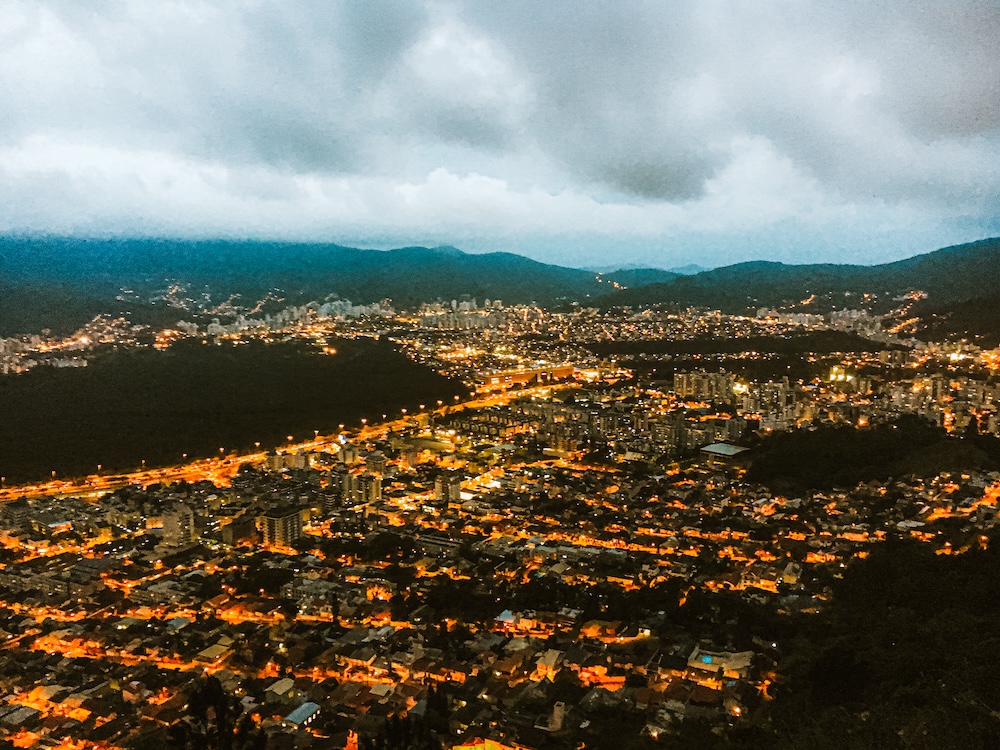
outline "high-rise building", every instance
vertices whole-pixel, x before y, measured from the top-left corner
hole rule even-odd
[[[264,543],[279,546],[289,546],[302,536],[302,521],[299,509],[292,507],[284,507],[274,508],[264,513],[261,518],[261,535]]]
[[[283,459],[284,467],[290,469],[306,469],[309,465],[309,457],[304,453],[301,452],[297,453],[288,453],[284,454]]]
[[[360,475],[349,473],[343,474],[343,498],[345,502],[351,504],[380,502],[382,495],[382,488],[381,477],[366,472]]]
[[[368,454],[365,459],[366,470],[374,474],[385,475],[388,462],[386,455],[382,451],[376,450]]]
[[[380,476],[366,473],[358,477],[360,498],[362,502],[373,503],[381,501],[382,497],[382,484]]]
[[[163,514],[163,542],[169,545],[176,546],[189,543],[197,539],[197,532],[194,513],[190,507],[178,502]]]
[[[460,498],[462,475],[458,472],[446,472],[438,475],[435,480],[434,491],[436,501],[445,503],[452,502],[458,502]]]
[[[733,375],[721,372],[717,373],[710,373],[703,371],[678,373],[674,375],[674,393],[680,398],[692,398],[713,401],[726,402],[732,398],[735,379]]]

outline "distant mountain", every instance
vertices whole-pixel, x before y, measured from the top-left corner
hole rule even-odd
[[[935,304],[947,304],[972,299],[987,293],[989,283],[1000,276],[1000,239],[995,238],[946,248],[893,263],[871,266],[825,264],[793,265],[762,261],[746,262],[610,294],[600,302],[605,306],[629,305],[639,307],[665,303],[713,307],[732,312],[740,312],[762,306],[774,306],[806,299],[813,295],[823,295],[830,299],[849,294],[874,293],[885,299],[914,290],[924,291]]]
[[[122,288],[134,290],[139,296],[164,287],[167,279],[189,283],[195,293],[207,287],[216,301],[236,293],[253,300],[277,288],[288,302],[299,304],[333,294],[363,304],[388,298],[402,307],[440,298],[448,300],[465,295],[517,303],[536,302],[549,305],[607,293],[612,285],[592,272],[545,264],[511,253],[468,254],[452,247],[409,247],[386,251],[359,249],[330,244],[305,244],[220,241],[36,239],[0,238],[0,335],[37,331],[45,326],[59,332],[78,326],[97,313],[123,313],[141,319],[151,311],[115,299]],[[167,309],[162,312],[176,320],[178,312]]]
[[[629,288],[657,283],[669,282],[677,278],[679,274],[657,268],[631,267],[616,270],[608,273],[602,274],[602,278],[606,281],[616,283],[624,287]]]
[[[696,264],[693,263],[685,265],[671,268],[667,270],[678,275],[694,275],[709,270]]]
[[[569,288],[599,289],[593,273],[547,265],[511,253],[467,254],[453,247],[407,247],[386,251],[358,249],[331,244],[300,244],[235,241],[107,240],[50,239],[38,240],[4,239],[0,241],[0,263],[4,280],[27,282],[51,282],[118,287],[158,285],[163,279],[176,279],[193,284],[207,284],[244,292],[280,288],[290,292],[305,290],[330,291],[362,301],[406,297],[415,289],[424,300],[424,285],[431,294],[472,293],[497,289],[493,296],[508,292],[526,300],[533,296],[564,295]],[[455,283],[463,284],[461,292],[452,289]]]
[[[734,312],[812,299],[804,308],[819,311],[851,303],[844,295],[875,294],[886,308],[895,296],[918,289],[930,295],[913,310],[924,318],[925,330],[982,332],[992,327],[1000,337],[1000,323],[993,323],[997,294],[990,286],[1000,275],[1000,238],[951,247],[893,263],[871,266],[822,264],[797,266],[756,260],[687,275],[655,268],[626,268],[603,274],[546,264],[510,253],[467,254],[453,247],[409,247],[383,251],[322,244],[233,241],[194,241],[126,239],[0,238],[0,336],[39,331],[69,332],[99,313],[122,314],[139,323],[171,323],[184,316],[183,310],[145,303],[151,293],[164,288],[169,280],[190,284],[190,297],[209,292],[216,303],[235,293],[248,303],[278,288],[283,304],[300,304],[334,294],[362,304],[389,298],[396,306],[410,306],[423,301],[469,297],[556,306],[574,301],[592,305],[647,307],[653,305],[704,306]],[[121,295],[123,287],[136,293]]]

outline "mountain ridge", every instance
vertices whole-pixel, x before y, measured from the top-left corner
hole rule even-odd
[[[951,315],[972,319],[967,310],[954,314],[949,306],[988,296],[987,280],[1000,277],[1000,237],[954,245],[898,261],[868,266],[844,264],[790,264],[765,260],[746,261],[685,276],[658,268],[628,267],[604,273],[543,263],[512,252],[468,253],[449,245],[434,247],[409,246],[385,250],[349,247],[332,243],[302,243],[217,240],[30,238],[0,236],[0,335],[73,328],[98,313],[126,314],[131,311],[116,298],[123,287],[143,293],[164,287],[168,279],[186,282],[194,290],[209,288],[213,294],[253,296],[280,289],[289,303],[299,304],[333,294],[364,304],[387,298],[402,306],[463,295],[550,306],[576,302],[599,307],[706,306],[740,314],[757,307],[799,303],[813,294],[827,295],[829,306],[843,305],[843,295],[873,293],[887,300],[913,290],[925,291],[929,298],[922,308],[933,312],[939,329]]]
[[[729,312],[741,312],[756,306],[771,306],[791,302],[819,293],[852,293],[901,294],[915,290],[925,291],[935,303],[952,303],[975,298],[984,279],[1000,277],[1000,238],[991,238],[952,246],[898,261],[868,266],[845,264],[789,264],[760,260],[743,262],[668,281],[613,293],[600,300],[602,306],[646,306],[658,304],[672,304],[718,307]]]

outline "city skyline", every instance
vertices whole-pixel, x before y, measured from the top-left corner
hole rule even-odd
[[[205,1],[166,6],[137,2],[95,12],[55,2],[10,4],[4,11],[7,43],[0,81],[7,93],[7,122],[0,147],[0,233],[11,234],[244,238],[328,242],[367,247],[449,244],[471,252],[504,250],[567,266],[713,266],[759,258],[795,263],[891,261],[943,246],[999,234],[997,41],[1000,13],[989,3],[825,7],[815,3],[632,5],[605,11],[594,5],[486,8],[462,3],[398,4],[360,10],[344,5],[234,7]]]

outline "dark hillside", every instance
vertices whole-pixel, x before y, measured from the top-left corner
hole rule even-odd
[[[752,308],[798,302],[813,294],[843,296],[845,292],[856,295],[867,292],[888,296],[898,295],[911,290],[924,290],[936,304],[971,299],[987,291],[987,280],[1000,278],[1000,239],[995,238],[946,248],[893,263],[871,266],[821,264],[809,265],[791,265],[761,261],[736,264],[669,281],[613,293],[600,301],[604,306],[668,304],[703,306],[739,313]]]

